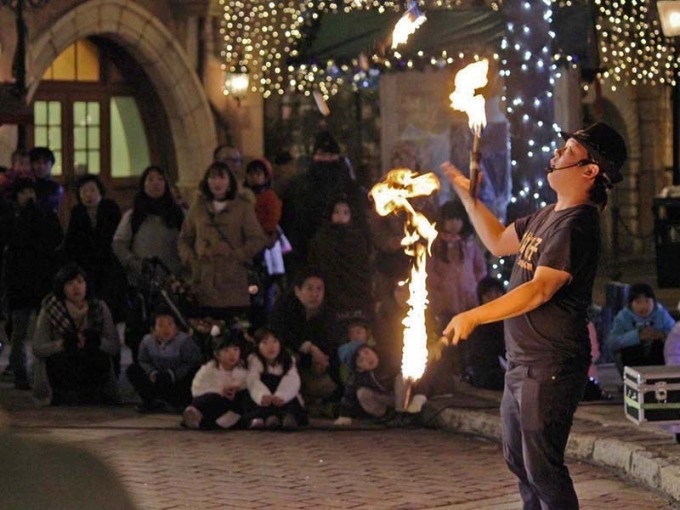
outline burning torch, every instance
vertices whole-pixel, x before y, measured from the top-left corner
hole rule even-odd
[[[455,78],[455,85],[454,90],[450,95],[451,107],[468,115],[468,124],[473,133],[473,144],[470,159],[470,182],[469,193],[474,200],[477,196],[477,186],[481,154],[479,146],[481,131],[486,126],[485,101],[484,96],[480,94],[474,94],[476,90],[487,85],[488,63],[487,58],[467,66],[458,72]]]
[[[384,179],[373,186],[369,194],[374,201],[377,213],[381,216],[402,211],[407,213],[404,236],[401,243],[406,253],[414,259],[409,280],[409,309],[403,321],[404,330],[401,372],[405,384],[404,409],[409,405],[411,386],[423,375],[427,361],[427,334],[425,320],[425,312],[427,307],[426,266],[426,257],[437,234],[435,227],[423,214],[415,210],[409,201],[410,198],[429,195],[440,188],[440,181],[434,173],[421,175],[408,169],[393,169],[387,173]],[[423,239],[427,241],[427,246],[422,243]]]
[[[413,34],[427,19],[425,15],[419,9],[416,1],[410,0],[407,5],[407,9],[405,13],[399,20],[393,29],[392,38],[392,50],[396,49],[401,44],[405,44],[411,34]]]

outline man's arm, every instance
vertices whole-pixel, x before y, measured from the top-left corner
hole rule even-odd
[[[567,272],[540,265],[536,270],[533,279],[521,285],[504,295],[488,303],[455,316],[449,323],[442,334],[451,339],[452,343],[456,344],[461,340],[467,339],[476,326],[517,316],[528,312],[537,308],[551,299],[554,294],[564,285],[569,282],[571,275]]]
[[[441,168],[466,209],[474,229],[487,249],[495,256],[499,256],[515,254],[519,249],[519,240],[513,224],[506,227],[495,216],[480,200],[473,199],[469,194],[469,179],[463,176],[457,168],[449,162],[441,164]]]

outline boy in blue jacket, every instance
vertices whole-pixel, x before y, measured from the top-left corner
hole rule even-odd
[[[645,283],[635,283],[630,286],[628,298],[628,306],[622,310],[615,316],[610,334],[605,345],[615,357],[620,373],[624,366],[664,365],[664,343],[668,334],[675,324],[674,320],[666,309],[657,302],[652,287]]]

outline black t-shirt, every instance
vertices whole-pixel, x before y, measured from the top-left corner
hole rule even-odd
[[[529,312],[505,321],[506,344],[508,360],[516,363],[532,365],[538,364],[561,365],[570,364],[581,365],[590,363],[590,344],[587,328],[586,312],[592,298],[592,292],[600,250],[600,236],[599,213],[596,207],[588,205],[576,206],[559,212],[554,210],[554,205],[550,205],[535,213],[515,221],[515,229],[520,240],[520,246],[510,280],[509,291],[533,279],[536,267],[543,266],[567,272],[571,275],[571,279],[553,295],[549,301]]]

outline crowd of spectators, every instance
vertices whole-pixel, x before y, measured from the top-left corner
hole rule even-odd
[[[429,356],[427,372],[414,386],[410,406],[404,409],[400,373],[403,321],[408,305],[408,258],[402,247],[405,216],[378,217],[369,205],[367,191],[355,180],[336,140],[326,131],[316,137],[310,168],[294,172],[290,154],[278,155],[274,165],[262,157],[245,164],[237,148],[227,145],[217,147],[194,195],[187,205],[163,168],[151,165],[142,172],[131,209],[122,213],[98,176],[86,174],[78,179],[65,233],[57,216],[64,190],[50,174],[56,159],[47,147],[13,154],[11,168],[0,175],[0,243],[2,250],[2,295],[11,352],[8,370],[18,390],[30,390],[39,405],[120,404],[119,381],[126,376],[140,398],[139,412],[174,411],[182,414],[185,427],[200,429],[245,427],[255,429],[295,429],[306,424],[310,412],[332,417],[340,427],[356,418],[389,419],[399,412],[417,412],[429,397],[453,392],[459,378],[477,387],[502,391],[505,355],[502,323],[483,325],[460,347],[441,345],[440,334],[452,316],[503,295],[503,283],[487,274],[487,260],[460,202],[438,203],[437,196],[421,199],[416,207],[437,224],[438,235],[427,263],[429,300],[427,319]],[[657,302],[651,287],[642,283],[630,287],[629,305],[616,316],[609,338],[593,340],[594,354],[601,345],[619,365],[680,364],[680,330],[668,312]],[[120,350],[125,344],[132,352],[132,364],[121,371]],[[396,159],[416,152],[402,141]],[[31,345],[33,365],[28,367],[26,345]]]

